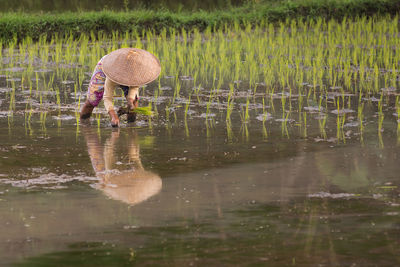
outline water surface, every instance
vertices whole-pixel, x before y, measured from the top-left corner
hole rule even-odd
[[[89,123],[79,122],[79,112],[97,55],[116,47],[112,42],[96,42],[88,44],[86,39],[61,45],[31,43],[3,50],[0,85],[0,265],[43,266],[205,265],[324,266],[392,266],[400,265],[400,171],[398,150],[400,142],[398,78],[393,70],[367,71],[369,77],[357,75],[358,68],[349,69],[354,78],[361,79],[354,90],[352,77],[347,85],[333,86],[321,76],[320,81],[328,84],[318,87],[311,71],[318,69],[300,65],[295,71],[286,62],[286,53],[275,54],[274,49],[263,54],[264,59],[276,60],[287,73],[277,80],[290,87],[279,87],[260,74],[266,70],[236,56],[236,62],[255,67],[255,72],[246,72],[237,67],[238,77],[250,77],[251,81],[232,80],[230,51],[240,54],[242,50],[227,49],[223,64],[206,52],[199,69],[187,63],[183,58],[193,61],[193,51],[207,51],[215,45],[246,45],[243,49],[250,57],[261,61],[258,53],[251,53],[252,40],[271,40],[260,30],[254,37],[250,31],[237,36],[203,37],[199,35],[195,45],[186,46],[181,40],[169,39],[158,46],[159,38],[145,44],[156,48],[164,61],[177,48],[178,63],[162,61],[166,70],[158,80],[141,89],[140,106],[151,105],[156,115],[151,118],[141,116],[134,124],[127,124],[123,117],[120,129],[112,129],[103,105],[97,107]],[[375,45],[376,55],[384,55],[388,50]],[[342,46],[331,46],[331,51],[342,54]],[[125,103],[119,96],[114,99],[117,108]],[[283,30],[277,38],[282,41],[288,38]],[[279,75],[279,68],[264,75]],[[177,72],[189,71],[186,66],[193,68],[194,74]],[[298,76],[305,82],[289,78]],[[344,72],[332,72],[339,77]]]
[[[270,139],[265,140],[255,127],[250,129],[248,141],[227,142],[224,127],[214,126],[212,137],[208,137],[202,121],[191,120],[189,127],[194,133],[188,136],[182,131],[173,128],[169,130],[163,125],[151,128],[129,126],[116,130],[95,125],[82,125],[77,129],[73,119],[58,127],[56,120],[45,129],[29,134],[24,127],[23,118],[14,117],[12,129],[7,130],[7,118],[2,118],[1,146],[0,225],[2,264],[33,265],[63,265],[93,263],[113,265],[130,264],[202,265],[206,263],[231,265],[242,264],[289,265],[315,264],[330,265],[390,265],[399,261],[399,173],[397,138],[387,138],[384,149],[379,147],[379,143],[362,145],[356,140],[350,140],[345,144],[317,142],[310,138],[282,138],[280,129],[272,130]]]

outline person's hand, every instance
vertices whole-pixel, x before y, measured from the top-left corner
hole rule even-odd
[[[134,99],[133,98],[129,98],[127,99],[129,111],[131,111],[137,108],[138,106],[138,98],[136,95]]]
[[[109,113],[111,121],[111,126],[114,127],[119,127],[119,119],[115,111],[113,110],[111,110],[107,113]]]
[[[117,112],[118,117],[122,116],[123,114],[127,114],[129,110],[129,108],[121,107],[120,107]]]

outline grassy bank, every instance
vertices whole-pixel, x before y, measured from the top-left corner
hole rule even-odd
[[[152,29],[158,32],[163,28],[184,28],[188,30],[195,28],[203,30],[209,26],[216,27],[237,21],[255,23],[262,21],[275,22],[284,20],[288,18],[305,18],[310,19],[320,17],[328,19],[340,19],[346,17],[370,16],[380,14],[398,14],[400,9],[400,0],[330,0],[326,1],[310,0],[301,0],[297,1],[282,1],[259,3],[250,3],[245,6],[210,12],[201,11],[195,12],[183,12],[175,13],[165,10],[156,11],[148,10],[135,10],[127,12],[115,12],[109,11],[48,14],[8,13],[1,14],[0,21],[0,40],[4,43],[16,38],[20,40],[28,36],[35,40],[43,35],[52,36],[56,34],[62,35],[71,34],[78,37],[81,33],[102,32],[110,35],[114,32],[125,32],[135,30],[139,32],[148,29]]]

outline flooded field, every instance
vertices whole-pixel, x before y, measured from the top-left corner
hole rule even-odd
[[[398,150],[400,142],[399,61],[398,19],[383,19],[334,22],[317,21],[307,24],[289,21],[277,27],[266,24],[240,30],[236,25],[211,32],[164,32],[157,36],[147,31],[143,40],[133,33],[116,35],[110,40],[99,35],[84,36],[79,40],[58,36],[47,42],[43,39],[37,42],[27,39],[2,45],[0,79],[0,226],[0,264],[22,266],[123,265],[232,265],[393,266],[400,263],[400,171]],[[84,100],[92,70],[102,55],[124,46],[144,48],[159,56],[163,69],[160,79],[141,89],[140,106],[152,106],[154,117],[141,116],[133,125],[123,122],[119,129],[112,129],[104,107],[98,107],[89,124],[79,122],[79,109]],[[115,96],[115,106],[124,105],[123,97]]]

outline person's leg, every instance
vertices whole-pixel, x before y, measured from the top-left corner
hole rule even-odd
[[[94,107],[98,106],[99,102],[103,99],[104,89],[104,85],[106,77],[102,70],[102,68],[101,59],[96,66],[93,73],[88,87],[87,94],[87,99],[84,104],[81,110],[80,115],[80,119],[86,119],[90,118],[93,111]]]
[[[94,106],[88,101],[90,100],[86,100],[86,101],[83,106],[80,112],[80,119],[87,119],[91,117],[92,112],[94,108]]]

